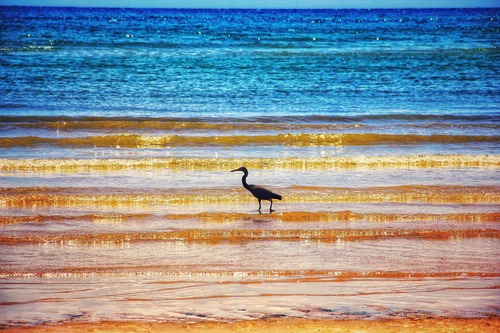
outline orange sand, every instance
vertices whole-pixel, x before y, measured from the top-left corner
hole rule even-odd
[[[383,321],[351,320],[344,320],[286,319],[275,319],[246,321],[233,323],[207,322],[186,324],[174,323],[124,322],[78,323],[68,323],[57,325],[45,325],[34,327],[13,327],[5,329],[1,333],[9,333],[20,332],[24,333],[59,332],[74,332],[79,333],[102,332],[164,332],[168,333],[197,332],[283,332],[338,332],[347,333],[351,332],[362,333],[373,332],[377,333],[402,332],[426,332],[439,333],[458,332],[462,333],[469,332],[500,332],[500,317],[492,318],[468,319],[435,318],[431,319],[403,319]]]

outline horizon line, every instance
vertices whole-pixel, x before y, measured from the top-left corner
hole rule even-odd
[[[218,10],[402,10],[413,9],[417,10],[456,9],[500,9],[500,6],[496,7],[481,6],[461,7],[334,7],[303,7],[299,8],[293,7],[218,7],[158,7],[151,6],[143,7],[115,6],[81,6],[75,5],[71,6],[65,5],[25,5],[21,4],[11,5],[0,4],[0,7],[22,7],[45,8],[88,8],[111,9],[161,9],[190,10],[205,10],[209,9]]]

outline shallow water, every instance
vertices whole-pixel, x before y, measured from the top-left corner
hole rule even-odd
[[[276,317],[387,319],[397,317],[482,317],[499,315],[500,201],[500,127],[498,83],[498,12],[494,10],[258,11],[219,11],[2,8],[0,12],[0,87],[5,93],[0,96],[0,324],[27,325],[65,321],[137,320],[194,321],[224,321]],[[259,213],[257,200],[241,186],[241,174],[229,171],[244,165],[251,171],[247,182],[260,184],[283,196],[270,213],[267,200]]]

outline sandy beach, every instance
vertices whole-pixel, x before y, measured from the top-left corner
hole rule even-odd
[[[184,324],[180,323],[161,323],[127,322],[76,323],[66,323],[58,325],[46,325],[31,327],[15,327],[4,329],[3,333],[14,333],[71,332],[79,333],[102,332],[163,332],[167,333],[172,332],[180,333],[185,332],[297,332],[330,332],[355,333],[422,332],[444,333],[455,332],[498,332],[500,328],[500,322],[499,317],[494,318],[464,319],[441,318],[437,319],[402,319],[383,321],[359,320],[334,321],[330,320],[286,319],[274,319],[247,321],[232,323],[208,322]]]

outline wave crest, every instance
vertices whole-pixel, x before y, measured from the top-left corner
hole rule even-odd
[[[314,170],[374,168],[461,168],[465,167],[484,168],[500,168],[500,155],[472,155],[450,154],[448,155],[418,155],[396,156],[345,156],[314,158],[293,157],[289,158],[152,158],[128,159],[0,159],[0,172],[20,171],[27,172],[61,172],[65,173],[78,172],[101,171],[137,170],[165,169],[176,170],[221,171],[231,170],[244,165],[251,169],[286,170]]]

